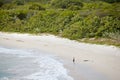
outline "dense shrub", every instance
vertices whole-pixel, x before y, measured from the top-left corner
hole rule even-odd
[[[46,9],[39,4],[32,4],[29,8],[29,9],[36,10],[44,10]]]
[[[13,0],[13,4],[14,3],[18,5],[24,5],[25,4],[25,0]]]
[[[96,38],[94,37],[101,38],[111,38],[109,39],[120,41],[120,7],[119,3],[114,3],[112,4],[100,1],[91,0],[93,1],[91,2],[90,0],[85,2],[85,1],[81,3],[82,0],[44,0],[40,0],[44,2],[43,3],[38,1],[36,4],[36,2],[30,3],[26,3],[23,5],[16,5],[12,3],[7,3],[3,4],[0,10],[0,31],[22,32],[35,33],[49,33],[58,35],[72,39],[76,39],[77,40],[83,38]]]
[[[111,3],[118,2],[120,2],[120,0],[101,0],[103,1]]]
[[[26,24],[28,19],[34,15],[35,13],[28,10],[0,10],[0,31],[5,31],[20,32],[25,32],[25,27],[24,27]]]
[[[4,3],[0,0],[0,8],[3,4]]]
[[[112,7],[112,5],[108,3],[97,1],[95,2],[84,3],[83,9],[90,9],[88,10],[97,9],[110,9],[108,8]]]
[[[11,3],[7,3],[7,4],[2,5],[1,9],[9,9],[7,10],[11,9],[15,9],[16,7],[16,5]]]
[[[52,0],[51,3],[51,5],[58,8],[67,9],[76,10],[80,10],[83,6],[82,2],[81,2],[78,0]]]

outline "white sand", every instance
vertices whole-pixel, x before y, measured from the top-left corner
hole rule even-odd
[[[31,49],[36,49],[44,51],[52,54],[53,55],[57,56],[63,60],[65,61],[64,66],[71,72],[69,73],[74,79],[75,80],[120,80],[120,48],[117,48],[113,46],[97,45],[87,44],[83,43],[79,43],[75,41],[72,41],[67,39],[61,38],[51,35],[45,35],[35,36],[27,34],[5,33],[0,32],[0,46],[14,48]],[[72,59],[74,56],[76,61],[74,65],[72,62]]]

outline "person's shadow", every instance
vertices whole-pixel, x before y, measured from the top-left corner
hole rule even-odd
[[[73,62],[75,65],[75,58],[73,56]]]

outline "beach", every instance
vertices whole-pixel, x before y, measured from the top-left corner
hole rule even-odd
[[[43,52],[46,55],[50,55],[55,56],[56,59],[61,62],[67,71],[67,75],[68,75],[74,79],[72,80],[120,80],[120,48],[114,47],[115,46],[100,45],[81,43],[76,41],[58,37],[53,35],[46,34],[38,35],[24,34],[12,33],[8,33],[0,32],[0,47],[3,47],[11,49],[11,48],[15,49],[32,50],[39,52]],[[75,58],[75,62],[73,64],[73,58]],[[34,79],[37,80],[43,80],[41,79]],[[59,79],[57,80],[61,80],[63,79]],[[65,80],[64,78],[63,80]]]

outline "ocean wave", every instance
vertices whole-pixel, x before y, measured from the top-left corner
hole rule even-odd
[[[20,63],[25,66],[23,66],[22,69],[21,66],[17,65],[16,64],[17,68],[14,66],[12,69],[8,67],[9,74],[11,71],[11,74],[16,74],[13,76],[8,76],[10,77],[5,76],[1,78],[0,79],[1,80],[73,80],[73,78],[72,77],[68,75],[68,72],[64,67],[63,63],[62,63],[53,56],[45,55],[40,52],[29,51],[25,50],[12,49],[4,48],[0,47],[0,55],[3,54],[15,55],[20,58],[19,60],[25,59],[23,60],[23,62],[25,63]],[[31,66],[29,69],[25,64],[26,61],[25,58],[30,58],[31,60],[29,61],[29,65],[31,65]],[[34,65],[38,66],[38,68],[32,67]],[[24,73],[24,75],[19,75],[20,73]],[[30,70],[34,70],[34,71],[29,73]],[[26,72],[23,72],[25,69],[26,69]],[[17,61],[16,57],[14,60],[16,59]],[[23,71],[23,67],[24,67],[24,69]],[[8,61],[10,61],[9,59]],[[24,61],[25,60],[25,62]]]

